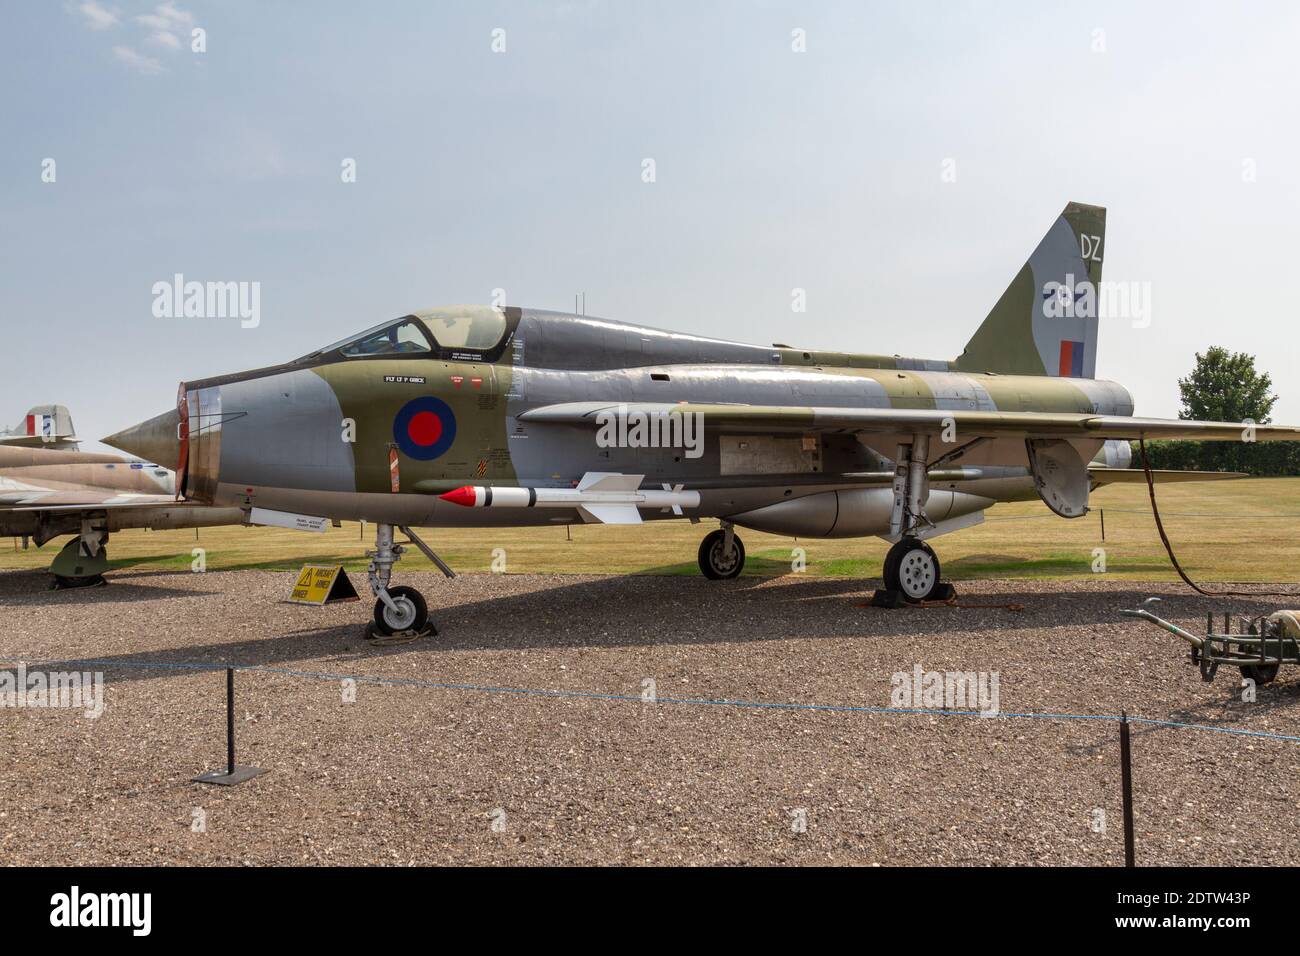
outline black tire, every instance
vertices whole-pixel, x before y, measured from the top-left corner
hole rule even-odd
[[[58,590],[97,587],[107,584],[106,579],[101,575],[94,575],[79,577],[70,577],[55,575],[50,590]]]
[[[1277,676],[1280,664],[1272,664],[1270,665],[1246,665],[1241,668],[1242,675],[1255,681],[1256,685],[1263,685],[1272,682]]]
[[[1280,665],[1275,663],[1270,665],[1242,665],[1241,670],[1242,676],[1253,680],[1258,687],[1271,682],[1276,678]],[[1258,646],[1254,647],[1238,644],[1233,648],[1242,655],[1256,655],[1260,652]],[[1258,632],[1254,623],[1249,626],[1249,633],[1256,636]],[[1278,650],[1283,650],[1279,645]],[[1265,643],[1267,652],[1267,640]]]
[[[405,631],[422,631],[428,620],[428,611],[426,601],[418,590],[408,586],[397,586],[388,588],[388,593],[394,602],[410,610],[410,616],[395,620],[392,613],[382,600],[377,600],[374,609],[375,628],[381,634],[386,636]]]
[[[733,533],[733,552],[728,556],[723,550],[726,533],[720,528],[705,536],[700,545],[697,556],[699,566],[705,577],[714,580],[723,580],[735,578],[742,572],[745,561],[745,549],[739,536]]]
[[[904,542],[900,541],[891,546],[884,559],[882,570],[882,579],[886,590],[898,591],[898,575],[897,570],[898,562]]]
[[[915,538],[906,538],[892,546],[884,561],[883,576],[886,589],[899,592],[910,604],[936,599],[943,586],[940,561],[934,551],[924,542]]]

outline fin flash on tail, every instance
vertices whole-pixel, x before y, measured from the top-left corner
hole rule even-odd
[[[8,432],[0,431],[0,444],[30,447],[64,448],[77,446],[77,441],[69,411],[64,405],[42,405],[31,408],[17,426]]]

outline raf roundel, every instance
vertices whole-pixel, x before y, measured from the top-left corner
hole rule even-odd
[[[423,396],[407,402],[396,415],[393,426],[394,441],[403,453],[413,459],[423,461],[433,460],[447,452],[456,437],[456,421],[452,409],[443,400],[430,396]]]

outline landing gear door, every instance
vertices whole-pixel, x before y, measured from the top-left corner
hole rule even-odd
[[[1087,468],[1080,454],[1069,442],[1058,439],[1026,439],[1026,446],[1030,467],[1038,497],[1057,515],[1067,518],[1078,518],[1087,514],[1090,485]]]

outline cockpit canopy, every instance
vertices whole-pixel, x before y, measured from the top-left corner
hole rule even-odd
[[[338,350],[348,358],[422,352],[429,352],[431,347],[427,334],[419,323],[410,319],[404,319],[394,323],[378,326],[339,346]]]
[[[431,309],[378,325],[305,356],[300,361],[311,360],[335,353],[346,359],[402,355],[439,353],[448,350],[476,352],[489,352],[501,343],[507,332],[507,320],[502,311],[487,306],[462,306]]]

